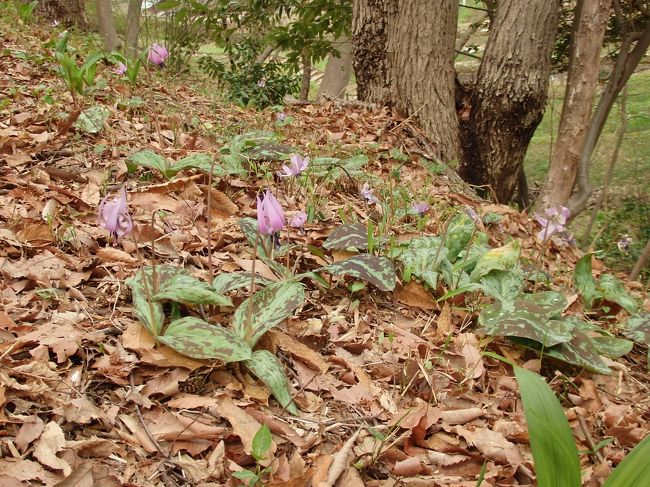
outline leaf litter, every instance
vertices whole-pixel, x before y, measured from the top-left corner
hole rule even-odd
[[[123,108],[116,102],[131,90],[104,67],[107,84],[94,101],[104,124],[84,133],[83,124],[56,123],[58,114],[71,105],[62,83],[53,73],[52,61],[14,55],[19,50],[41,53],[42,40],[52,34],[38,26],[34,32],[19,38],[6,33],[0,64],[0,93],[12,101],[0,110],[0,303],[0,485],[147,485],[238,485],[233,472],[254,467],[251,442],[263,423],[274,434],[265,485],[474,486],[483,467],[488,485],[533,485],[534,468],[518,389],[511,368],[481,353],[488,350],[538,368],[534,355],[500,338],[487,339],[472,332],[478,311],[449,300],[441,304],[421,284],[400,282],[394,293],[364,290],[352,297],[341,278],[334,278],[330,290],[315,286],[306,290],[306,301],[283,325],[266,333],[257,346],[276,355],[288,370],[292,396],[300,414],[292,417],[275,401],[266,387],[235,365],[186,357],[155,341],[135,318],[125,282],[144,264],[177,265],[208,281],[209,270],[256,272],[274,282],[278,278],[263,260],[255,261],[238,222],[241,217],[254,217],[253,204],[261,183],[241,175],[217,178],[206,203],[208,176],[189,170],[167,180],[153,171],[148,179],[128,175],[126,160],[135,150],[152,149],[173,162],[201,150],[217,157],[230,132],[274,129],[274,114],[219,105],[185,85],[174,84],[162,73],[152,90],[135,89],[159,110],[155,124],[143,110]],[[368,170],[378,181],[389,179],[390,149],[398,148],[412,160],[402,168],[400,185],[414,192],[425,190],[439,201],[423,233],[438,234],[444,226],[438,214],[453,205],[469,205],[482,214],[495,213],[502,219],[488,230],[490,244],[505,245],[513,235],[523,240],[525,254],[539,252],[530,218],[506,207],[477,200],[450,172],[432,176],[418,160],[429,153],[427,142],[415,126],[382,110],[332,104],[287,107],[296,123],[282,130],[287,147],[310,147],[322,154],[368,154]],[[614,373],[607,376],[577,370],[545,371],[563,403],[581,451],[606,438],[615,438],[596,454],[582,454],[585,485],[596,485],[648,432],[648,386],[642,351],[608,362]],[[317,195],[325,202],[320,220],[291,235],[299,245],[322,247],[347,208],[363,220],[379,216],[382,207],[362,204],[354,176],[344,176]],[[113,244],[96,222],[96,208],[104,194],[117,191],[123,182],[128,190],[136,237]],[[542,263],[558,288],[570,282],[569,268],[581,257],[576,250],[553,242]],[[298,270],[326,264],[322,257],[305,251],[294,264]],[[48,106],[31,91],[36,82],[53,91],[58,101]],[[284,207],[300,211],[295,192],[284,195]],[[398,239],[408,240],[410,230],[394,226]],[[227,315],[216,309],[211,317],[216,321]],[[580,303],[572,298],[572,310],[580,313]],[[363,249],[366,243],[360,235],[355,241]],[[233,295],[239,304],[245,293]]]

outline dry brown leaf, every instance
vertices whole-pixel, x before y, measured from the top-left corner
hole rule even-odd
[[[102,412],[85,396],[81,396],[66,403],[55,411],[59,414],[65,417],[67,421],[82,424],[88,424],[94,419],[98,419],[102,416]]]
[[[425,468],[421,461],[416,457],[410,457],[404,460],[396,462],[392,470],[392,473],[397,476],[406,477],[412,477],[421,474]]]
[[[96,251],[96,255],[102,262],[112,263],[116,262],[130,264],[135,264],[139,261],[137,258],[121,249],[113,247],[104,247],[100,248]]]
[[[326,373],[329,368],[329,363],[323,359],[322,355],[316,352],[306,345],[277,329],[270,329],[262,339],[269,341],[270,349],[273,350],[277,347],[302,361],[314,370],[318,371],[322,374]]]
[[[465,409],[442,411],[440,415],[441,419],[446,423],[450,425],[464,424],[483,415],[484,411],[480,408],[469,408]]]
[[[211,208],[212,216],[215,216],[223,218],[232,216],[238,211],[238,207],[230,199],[226,194],[216,189],[212,188],[211,193]]]
[[[57,457],[57,453],[65,448],[66,442],[64,434],[60,426],[55,422],[50,422],[46,424],[43,432],[35,444],[33,456],[38,459],[40,463],[55,470],[62,470],[65,476],[70,475],[72,468],[64,459]]]
[[[33,417],[26,418],[21,427],[15,439],[15,443],[21,453],[24,453],[32,442],[41,436],[45,425],[43,421],[37,416],[31,416]]]
[[[425,310],[433,310],[437,308],[436,300],[433,297],[424,287],[412,279],[405,285],[397,285],[393,294],[396,299],[405,305],[418,307]]]
[[[233,431],[241,440],[244,447],[244,451],[249,454],[251,453],[252,443],[253,438],[262,425],[255,419],[234,403],[232,399],[225,395],[217,397],[218,407],[210,409],[217,415],[223,417],[231,424]],[[271,451],[273,453],[276,451],[274,446]]]
[[[487,428],[480,428],[470,429],[460,426],[456,426],[455,431],[464,438],[471,445],[473,445],[484,455],[497,463],[511,465],[515,467],[524,462],[516,445],[510,442],[500,433],[491,430]]]

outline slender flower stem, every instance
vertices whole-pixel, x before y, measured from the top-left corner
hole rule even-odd
[[[249,344],[253,334],[252,326],[253,310],[253,298],[255,291],[256,262],[257,258],[257,250],[260,238],[260,234],[259,229],[256,234],[251,272],[251,276],[249,296],[249,304],[247,312],[245,336],[245,341]]]

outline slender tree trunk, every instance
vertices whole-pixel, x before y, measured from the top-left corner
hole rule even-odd
[[[509,202],[514,193],[528,144],[542,117],[546,100],[551,64],[551,53],[557,29],[559,14],[559,0],[510,0],[498,3],[495,15],[471,100],[471,111],[467,120],[461,122],[462,157],[459,172],[465,181],[478,186],[489,187],[497,201],[503,203]]]
[[[111,52],[117,48],[119,44],[119,40],[117,36],[112,8],[112,0],[96,0],[97,20],[98,29],[100,34],[104,40],[104,51]]]
[[[300,92],[299,99],[304,101],[308,100],[309,96],[311,80],[312,66],[309,50],[305,49],[302,54],[302,70],[301,87]]]
[[[581,153],[583,149],[597,85],[602,45],[608,19],[610,13],[612,0],[579,0],[576,6],[567,82],[558,135],[545,186],[540,199],[540,204],[543,208],[566,206],[574,185]]]
[[[458,123],[454,100],[454,47],[458,10],[457,0],[355,0],[353,11],[354,70],[356,75],[359,100],[390,105],[403,116],[415,117],[435,146],[435,156],[445,163],[457,159],[459,149],[458,136]]]
[[[339,52],[338,57],[331,53],[328,55],[327,62],[323,78],[318,91],[317,100],[320,101],[342,98],[350,79],[352,72],[352,53],[353,55],[352,42],[348,36],[344,35],[336,39],[336,47]]]
[[[639,276],[641,272],[650,261],[650,238],[645,247],[643,252],[635,264],[629,276],[630,280],[636,280]]]
[[[130,0],[128,5],[126,35],[126,53],[129,58],[135,58],[138,54],[138,40],[140,28],[140,19],[143,0]]]
[[[58,21],[68,28],[76,26],[82,30],[88,30],[88,21],[85,12],[84,0],[42,0],[38,3],[37,12],[50,21]]]
[[[616,60],[615,66],[590,122],[583,149],[580,158],[576,183],[577,187],[576,192],[567,205],[571,212],[572,217],[581,212],[587,205],[592,189],[589,179],[589,167],[592,155],[610,112],[618,95],[638,66],[650,44],[650,21],[643,32],[636,35],[629,34],[624,36],[622,45]],[[631,48],[633,41],[636,37],[636,44]]]

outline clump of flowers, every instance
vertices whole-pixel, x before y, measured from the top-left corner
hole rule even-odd
[[[299,175],[306,170],[309,164],[309,157],[302,157],[296,154],[292,154],[290,157],[290,165],[283,165],[282,170],[277,173],[279,177],[294,177]]]
[[[418,203],[414,203],[411,207],[411,211],[416,214],[417,214],[421,217],[422,216],[429,211],[430,207],[429,203],[423,202],[416,202]]]
[[[155,43],[149,48],[148,61],[151,63],[160,66],[164,65],[165,60],[169,57],[168,51],[165,47]]]
[[[285,217],[282,209],[278,201],[269,189],[267,189],[263,197],[257,196],[257,216],[258,226],[261,234],[266,235],[272,235],[281,231],[286,223]]]
[[[299,212],[295,214],[292,218],[290,222],[290,226],[294,228],[302,228],[306,222],[308,217],[307,213],[303,211],[299,211]]]
[[[370,187],[366,181],[363,185],[358,194],[368,203],[375,204],[379,203],[379,199],[374,195],[374,189]]]
[[[126,189],[122,187],[120,195],[110,200],[105,196],[100,203],[98,210],[98,221],[100,226],[110,232],[113,238],[118,239],[126,235],[132,231],[133,225],[128,210],[126,194]]]
[[[564,236],[571,235],[564,229],[570,215],[570,212],[568,208],[561,206],[559,207],[552,207],[545,210],[544,217],[538,214],[534,215],[535,220],[540,224],[542,228],[537,237],[540,241],[544,241],[556,234],[566,235]]]

